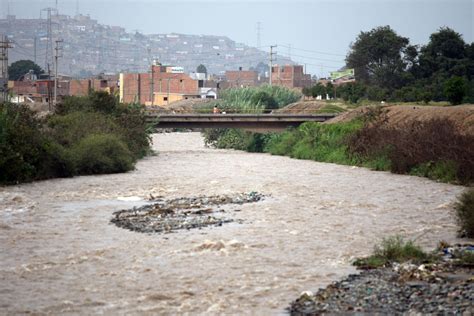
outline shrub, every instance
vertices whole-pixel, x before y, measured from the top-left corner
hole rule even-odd
[[[474,188],[471,188],[462,193],[455,205],[456,217],[459,228],[459,233],[461,237],[474,238]]]
[[[278,108],[278,104],[274,98],[266,92],[264,91],[259,91],[253,95],[251,99],[251,102],[258,105],[262,105],[265,109],[276,109]]]
[[[463,135],[458,132],[454,123],[448,120],[435,119],[423,122],[410,122],[396,126],[388,125],[383,114],[377,119],[369,122],[360,130],[350,137],[348,144],[351,155],[360,159],[369,161],[385,155],[390,161],[391,171],[395,173],[411,173],[445,181],[455,180],[467,184],[474,181],[474,145],[474,137],[470,135]]]
[[[356,103],[362,98],[365,96],[366,89],[365,85],[359,82],[355,82],[353,83],[348,83],[340,86],[337,90],[338,95],[344,99],[345,101],[349,101],[351,103]]]
[[[37,176],[38,179],[43,179],[57,177],[73,177],[76,173],[76,167],[70,150],[69,150],[52,140],[48,140],[43,144],[43,149],[46,153],[41,165],[39,168]]]
[[[84,138],[76,145],[72,149],[73,158],[79,174],[90,174],[113,173],[124,172],[132,169],[134,160],[132,154],[125,143],[118,137],[112,134],[93,134]]]
[[[114,117],[114,121],[121,129],[121,133],[125,142],[127,143],[128,147],[136,159],[146,156],[150,152],[151,134],[153,131],[152,126],[147,126],[146,119],[142,106],[135,104],[126,105],[122,104],[117,107],[116,116]]]
[[[367,96],[369,100],[376,101],[383,101],[387,99],[389,94],[389,93],[388,89],[377,87],[379,86],[369,86],[367,89]]]
[[[14,183],[34,180],[37,176],[38,170],[45,155],[43,148],[43,144],[45,140],[41,133],[41,126],[40,121],[36,118],[35,113],[25,106],[6,103],[0,105],[0,183]]]
[[[204,139],[205,146],[216,146],[219,139],[226,131],[226,129],[208,128],[210,129],[204,129],[202,132]]]
[[[299,140],[301,136],[298,129],[290,128],[283,133],[277,134],[269,139],[268,143],[266,146],[265,151],[270,153],[274,155],[280,155],[291,156],[293,148]]]
[[[449,102],[454,105],[460,104],[467,93],[467,89],[468,89],[466,81],[463,77],[454,76],[453,77],[447,80],[444,85],[444,92]]]
[[[399,235],[394,237],[389,237],[382,240],[381,244],[374,247],[373,255],[366,258],[357,259],[354,263],[354,265],[364,268],[376,268],[381,266],[385,266],[394,262],[402,263],[403,262],[411,261],[415,263],[419,263],[427,261],[431,259],[431,256],[423,251],[420,247],[416,245],[411,241],[405,241]]]
[[[91,134],[98,134],[102,133],[111,134],[121,134],[122,130],[117,125],[112,118],[101,113],[93,112],[72,112],[62,116],[56,114],[49,118],[48,123],[49,130],[48,133],[53,139],[61,145],[67,147],[71,147],[85,137]]]
[[[410,170],[410,174],[413,175],[426,177],[435,180],[439,180],[443,182],[452,182],[456,180],[457,166],[455,162],[451,161],[438,161],[436,162],[430,161],[426,163],[423,163],[414,167]]]
[[[239,129],[226,129],[224,133],[218,138],[216,145],[217,148],[230,148],[240,150],[247,150],[249,143],[250,139],[248,134],[249,133]]]
[[[292,151],[292,155],[297,158],[304,159],[309,159],[318,161],[345,164],[351,164],[351,161],[346,153],[345,137],[351,134],[352,131],[360,127],[359,123],[345,123],[329,124],[325,125],[317,123],[305,123],[298,127],[303,137],[296,143]]]
[[[410,260],[420,261],[425,260],[428,256],[420,247],[415,245],[412,241],[404,241],[400,236],[396,236],[383,239],[381,245],[374,247],[374,255],[379,257],[384,258],[388,261],[393,262],[402,262]]]
[[[64,101],[56,106],[55,113],[62,115],[73,112],[79,111],[96,112],[100,112],[108,114],[111,114],[115,112],[119,104],[115,96],[103,91],[91,91],[88,96],[69,96],[64,99]]]
[[[274,137],[270,138],[266,147],[268,152],[273,154],[286,155],[296,158],[303,159],[308,159],[325,162],[329,162],[345,164],[352,164],[353,160],[349,156],[347,152],[346,142],[346,138],[356,130],[362,126],[362,122],[357,121],[347,123],[325,124],[310,122],[302,124],[298,128],[287,131],[279,137]]]

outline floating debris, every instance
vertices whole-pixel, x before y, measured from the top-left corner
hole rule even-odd
[[[113,213],[114,218],[110,221],[119,227],[138,232],[151,233],[169,233],[177,230],[199,228],[210,226],[220,226],[225,223],[233,222],[234,220],[221,215],[228,212],[222,208],[222,205],[251,203],[259,201],[263,199],[263,195],[256,192],[251,192],[247,194],[212,196],[207,197],[203,196],[190,198],[184,197],[167,200],[160,198],[152,198],[153,204],[140,207],[129,210],[123,210]]]

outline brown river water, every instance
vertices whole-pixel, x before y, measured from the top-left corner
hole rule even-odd
[[[0,188],[0,314],[38,313],[43,314],[283,314],[289,303],[303,291],[314,291],[354,271],[350,263],[356,257],[370,254],[374,245],[384,237],[397,234],[414,240],[428,249],[435,247],[439,240],[455,241],[456,227],[451,207],[463,187],[439,183],[423,178],[390,174],[360,168],[292,159],[284,157],[205,148],[200,133],[154,134],[154,147],[159,153],[141,160],[134,171],[124,174],[89,176],[51,180]],[[164,234],[147,234],[128,231],[109,223],[114,211],[142,205],[150,195],[168,198],[251,192],[256,191],[267,195],[264,201],[241,205],[240,210],[229,215],[238,221],[221,226]]]

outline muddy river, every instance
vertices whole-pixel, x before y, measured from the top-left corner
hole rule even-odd
[[[302,291],[315,290],[354,271],[350,263],[355,257],[369,254],[382,237],[397,234],[414,239],[425,248],[433,248],[439,240],[455,241],[456,228],[452,210],[452,203],[463,187],[438,183],[423,178],[397,175],[354,167],[297,160],[284,157],[205,148],[199,133],[155,134],[154,147],[159,153],[139,162],[135,171],[124,174],[79,177],[68,179],[58,179],[0,188],[0,313],[145,314],[205,313],[210,314],[280,314]],[[133,232],[111,224],[112,212],[145,204],[149,196],[169,198],[253,192],[265,194],[263,201],[241,205],[239,210],[227,214],[236,221],[217,227],[180,231],[167,234]]]

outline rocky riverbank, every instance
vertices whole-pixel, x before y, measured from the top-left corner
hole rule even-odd
[[[454,252],[452,246],[443,250],[442,255],[438,254],[436,263],[417,265],[409,263],[398,264],[394,263],[388,267],[364,270],[359,274],[353,274],[338,282],[333,283],[315,294],[305,291],[289,308],[291,315],[347,314],[355,313],[360,314],[447,314],[472,315],[474,311],[474,247],[470,245],[458,246]]]
[[[251,192],[246,194],[211,196],[207,197],[203,196],[188,198],[185,197],[168,200],[151,197],[152,204],[129,210],[122,210],[114,213],[114,218],[110,221],[119,227],[138,232],[151,233],[169,233],[174,231],[183,229],[187,230],[197,228],[202,228],[208,226],[220,226],[225,223],[234,222],[232,218],[225,216],[230,212],[236,212],[240,210],[234,206],[249,203],[257,202],[263,199],[263,195],[256,192]]]

